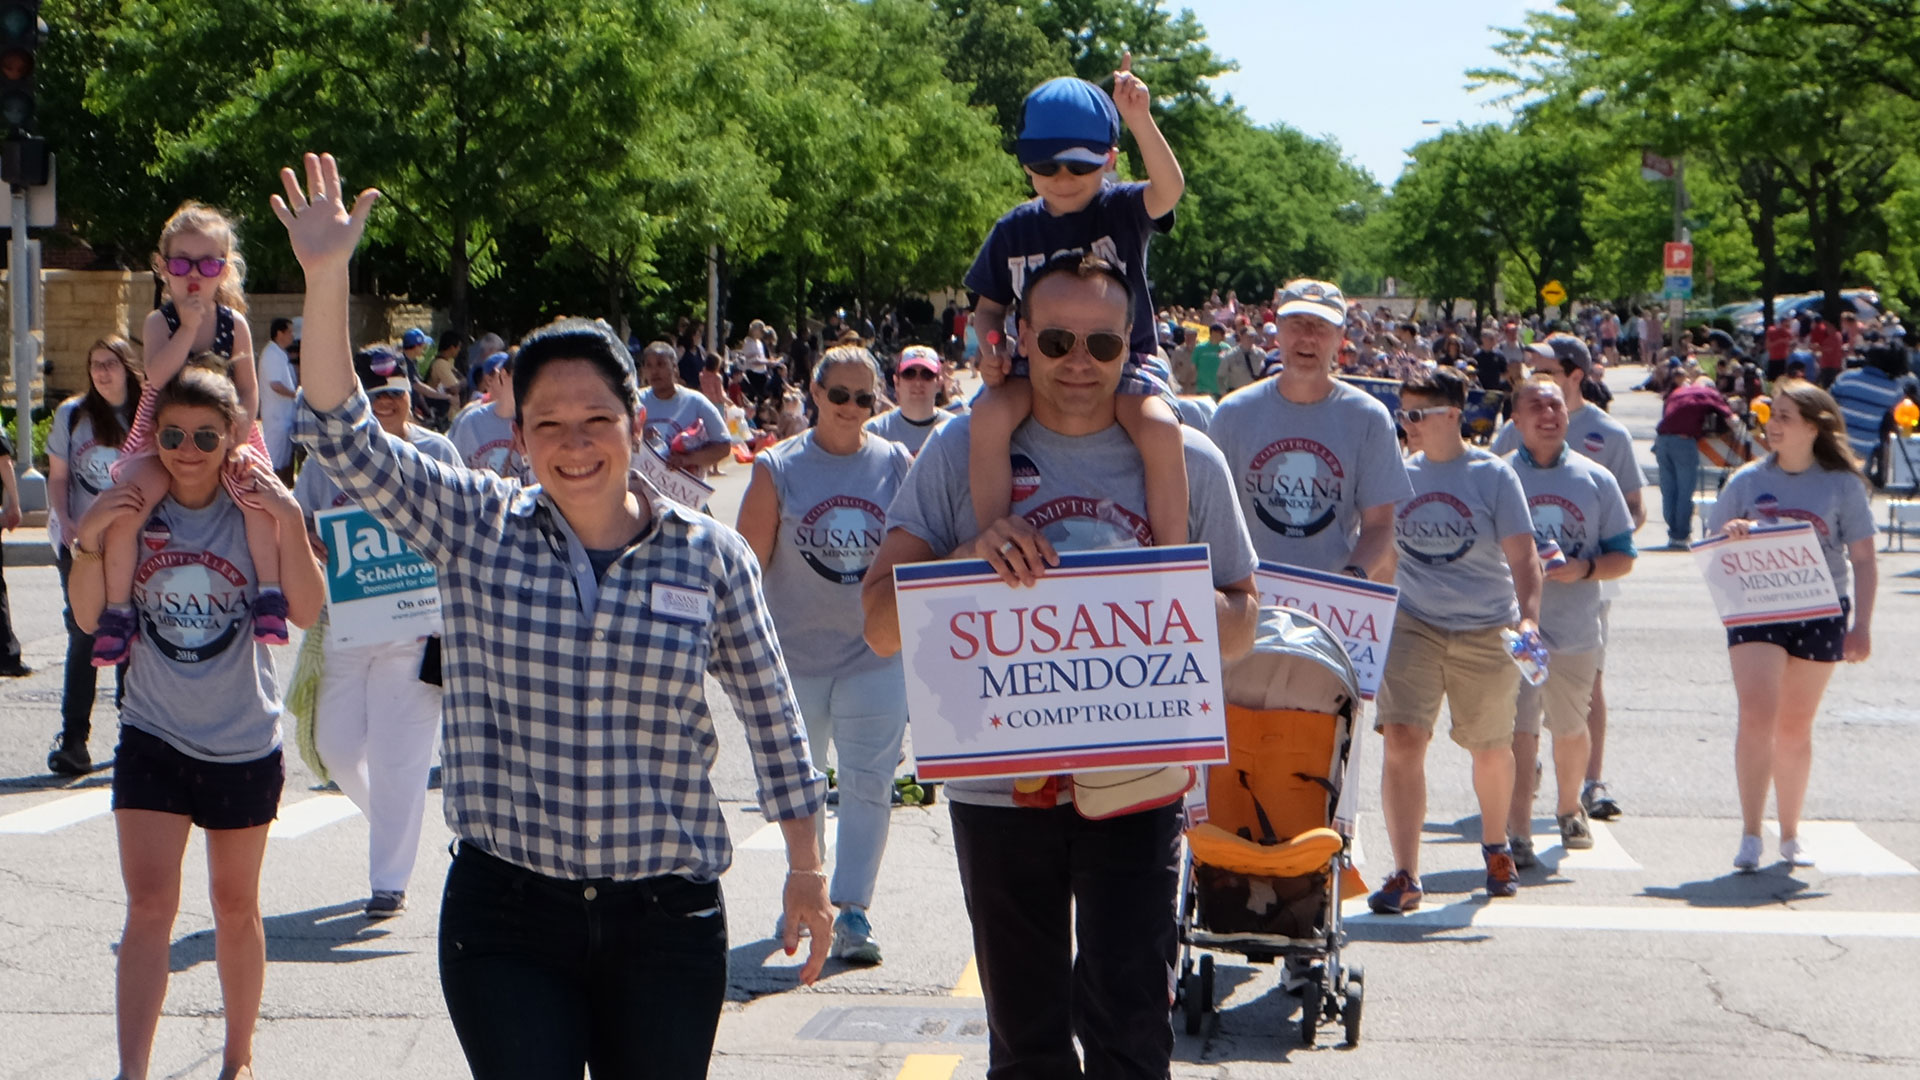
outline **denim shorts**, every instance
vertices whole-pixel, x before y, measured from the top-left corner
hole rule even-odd
[[[275,820],[286,774],[280,749],[254,761],[234,763],[207,762],[187,755],[159,737],[127,724],[121,727],[112,780],[112,809],[138,809],[185,816],[205,830],[253,828]]]

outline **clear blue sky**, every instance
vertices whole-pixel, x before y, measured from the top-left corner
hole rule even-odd
[[[1208,31],[1208,45],[1217,53],[1238,62],[1240,69],[1215,81],[1216,95],[1231,95],[1256,124],[1282,121],[1308,134],[1336,138],[1345,155],[1389,187],[1402,170],[1407,148],[1448,126],[1506,120],[1508,113],[1485,93],[1471,94],[1465,89],[1467,69],[1493,65],[1494,27],[1520,27],[1526,10],[1550,7],[1544,0],[1378,0],[1307,2],[1302,0],[1162,0],[1165,9],[1191,9]],[[1440,127],[1422,125],[1425,120],[1440,120]]]

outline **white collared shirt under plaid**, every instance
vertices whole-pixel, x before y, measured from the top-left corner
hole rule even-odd
[[[597,581],[583,547],[541,488],[442,463],[380,433],[359,391],[337,410],[320,414],[300,400],[295,436],[341,489],[439,569],[443,610],[445,818],[456,837],[512,864],[555,878],[632,880],[669,873],[710,881],[729,868],[733,849],[709,775],[718,747],[702,678],[711,671],[732,698],[745,727],[764,815],[777,821],[816,815],[824,802],[825,779],[814,769],[752,551],[736,531],[656,497],[650,528]],[[685,612],[706,608],[707,618],[666,617],[654,609],[656,596]]]

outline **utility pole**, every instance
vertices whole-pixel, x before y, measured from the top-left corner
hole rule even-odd
[[[1689,238],[1683,215],[1687,205],[1685,182],[1685,156],[1675,156],[1674,165],[1673,242],[1686,243]],[[1685,300],[1673,299],[1668,302],[1670,356],[1684,357],[1683,346],[1685,330]]]

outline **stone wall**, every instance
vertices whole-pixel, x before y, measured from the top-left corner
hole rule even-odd
[[[120,334],[140,345],[140,333],[155,301],[154,275],[147,271],[46,270],[43,279],[43,380],[36,380],[36,401],[57,401],[86,387],[86,353],[93,341],[108,334]],[[426,305],[369,296],[355,296],[351,304],[352,338],[357,344],[398,339],[405,329],[416,326],[436,331],[446,321]],[[270,322],[277,317],[300,318],[303,299],[300,294],[253,294],[249,296],[248,320],[257,348],[264,346]],[[0,270],[0,356],[5,356],[8,321],[6,273]],[[0,392],[10,404],[13,395],[11,363],[0,362]]]

